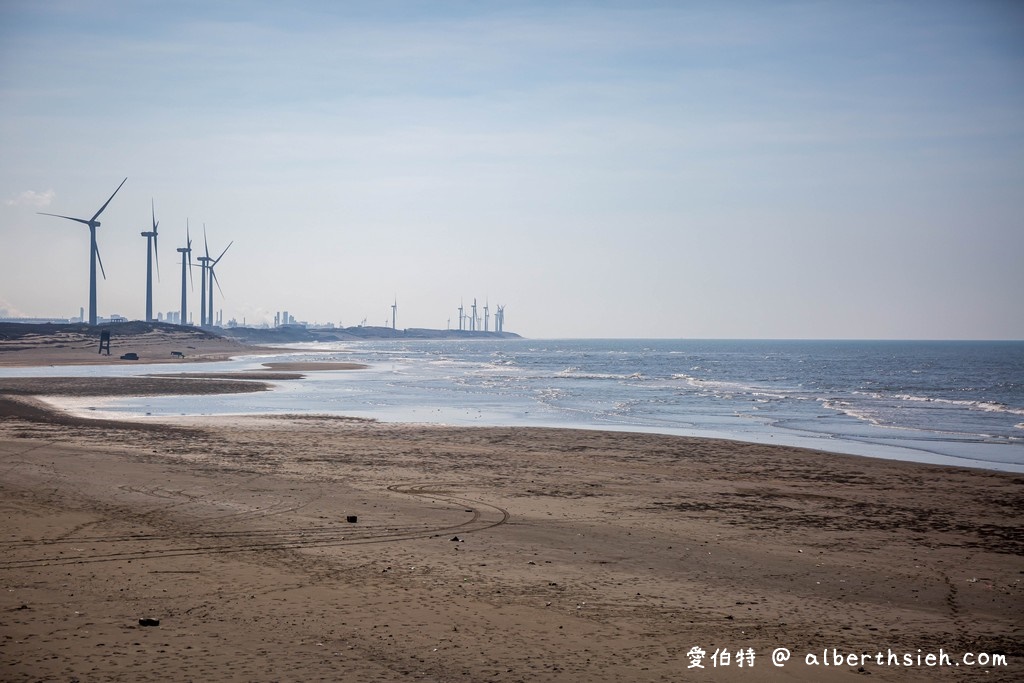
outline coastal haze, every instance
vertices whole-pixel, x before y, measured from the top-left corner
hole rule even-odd
[[[144,318],[146,238],[153,204],[160,224],[160,279],[154,286],[154,313],[180,307],[180,255],[189,219],[195,257],[202,255],[204,223],[213,258],[234,241],[217,272],[216,306],[226,320],[269,325],[281,310],[308,322],[388,326],[397,300],[397,327],[456,328],[459,304],[507,305],[506,329],[531,337],[884,338],[1024,338],[1023,254],[1024,11],[1015,3],[640,3],[564,4],[536,3],[196,4],[5,3],[0,8],[0,148],[0,317],[72,317],[88,306],[89,230],[36,212],[89,217],[127,175],[128,180],[103,214],[96,234],[107,278],[98,280],[98,315]],[[199,321],[199,272],[188,309]]]

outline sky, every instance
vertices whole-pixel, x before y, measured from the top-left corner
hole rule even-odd
[[[348,2],[0,0],[0,316],[76,316],[88,303],[89,236],[85,226],[36,212],[90,218],[126,176],[128,180],[100,218],[97,239],[107,277],[98,284],[99,314],[144,318],[146,239],[154,206],[159,226],[159,281],[153,285],[156,311],[180,308],[181,258],[188,225],[195,256],[202,254],[204,225],[211,256],[233,243],[217,270],[224,319],[259,325],[283,310],[308,323],[384,325],[397,301],[397,327],[457,328],[459,304],[505,305],[505,328],[529,337],[1024,339],[1024,4],[1010,1],[575,2],[399,1]],[[188,308],[198,321],[199,272]]]

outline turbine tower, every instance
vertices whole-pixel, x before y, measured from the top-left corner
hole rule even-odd
[[[484,330],[485,332],[489,331],[489,302],[485,301],[485,304],[483,309],[484,313],[484,319],[483,317],[484,325]]]
[[[464,303],[460,301],[460,305],[458,309],[459,315],[459,326],[458,328],[460,331],[463,330],[464,315]]]
[[[223,293],[217,280],[214,269],[216,265],[223,257],[233,243],[233,240],[217,258],[211,262],[207,267],[209,271],[210,282],[209,293],[209,323],[211,326],[215,323],[213,319],[214,313],[214,299],[213,286],[215,282],[219,290]]]
[[[394,302],[391,307],[392,311],[392,329],[397,330],[396,324],[397,302],[397,298],[395,298]]]
[[[475,332],[477,324],[477,301],[474,297],[473,303],[471,308],[472,312],[472,316],[470,322],[470,329]]]
[[[184,326],[188,324],[187,311],[187,301],[186,278],[191,284],[191,268],[192,264],[191,253],[191,240],[189,235],[188,220],[187,221],[187,246],[184,248],[177,248],[177,252],[182,253],[182,272],[180,324]]]
[[[200,264],[201,270],[201,306],[200,327],[204,328],[208,325],[207,314],[207,304],[208,300],[207,293],[207,274],[208,264],[213,260],[209,255],[208,245],[206,233],[206,227],[204,222],[204,244],[205,256],[201,256],[196,259]]]
[[[504,313],[505,305],[498,305],[497,310],[495,316],[495,332],[503,332],[504,320]]]
[[[154,255],[157,251],[157,233],[158,223],[155,218],[155,205],[151,199],[152,207],[152,230],[141,232],[141,236],[146,237],[147,241],[146,304],[146,311],[145,318],[147,322],[153,322],[152,303],[152,277],[153,259]],[[157,276],[159,280],[159,272],[158,253],[157,256]]]
[[[110,197],[90,219],[84,219],[61,215],[39,212],[42,215],[60,217],[87,225],[90,229],[90,281],[89,304],[89,325],[93,326],[97,325],[97,308],[96,265],[99,260],[100,270],[105,280],[105,273],[96,240],[96,230],[101,224],[97,219],[126,181],[127,176]]]

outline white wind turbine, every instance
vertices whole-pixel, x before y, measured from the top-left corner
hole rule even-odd
[[[90,219],[79,218],[62,215],[40,212],[40,215],[59,217],[87,225],[90,230],[90,279],[89,302],[89,325],[93,326],[97,325],[97,290],[96,271],[97,261],[104,279],[105,275],[96,239],[96,228],[102,224],[97,219],[126,181],[127,176],[110,197]]]

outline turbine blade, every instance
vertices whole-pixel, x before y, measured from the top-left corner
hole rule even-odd
[[[156,259],[156,268],[159,283],[160,279],[158,249],[158,235],[157,231],[158,223],[155,218],[155,201],[151,198],[152,217],[154,254]]]
[[[211,266],[211,270],[213,266],[214,266],[221,260],[233,243],[233,241],[228,245],[217,259],[212,262]]]
[[[82,223],[83,224],[88,225],[91,223],[87,220],[68,216],[41,212],[36,212],[40,215],[44,215],[64,218],[70,220]]]
[[[94,248],[96,257],[100,267],[101,273],[105,281],[106,278],[105,275],[105,270],[104,270],[100,253],[98,246],[98,244],[93,244]]]
[[[204,235],[204,244],[205,254],[206,258],[209,258],[209,252],[206,231],[206,227],[204,222],[203,226],[204,230],[203,229]]]
[[[96,213],[92,218],[92,221],[95,221],[100,214],[102,213],[113,198],[121,188],[128,178],[126,177],[110,197],[104,204]]]
[[[214,271],[213,271],[211,267],[210,273],[212,281],[216,284],[217,288],[220,292],[222,297],[224,296],[223,290],[222,290]]]

